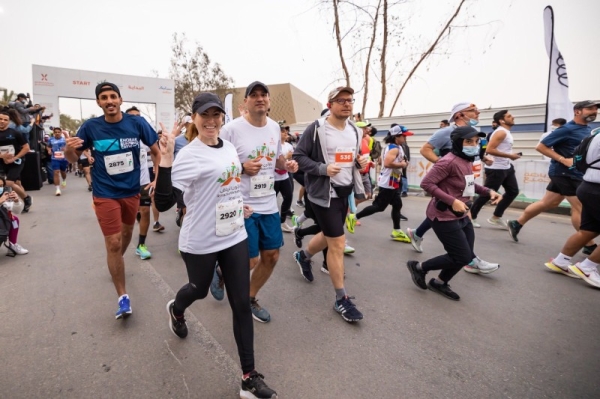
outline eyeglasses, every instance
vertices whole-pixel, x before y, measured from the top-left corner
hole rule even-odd
[[[355,101],[355,99],[351,98],[353,99],[337,99],[331,100],[341,105],[348,104],[353,104]]]
[[[466,109],[461,112],[479,112],[478,108],[469,108],[471,109]]]

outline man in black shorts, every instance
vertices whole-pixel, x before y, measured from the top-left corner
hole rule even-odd
[[[94,160],[89,149],[83,151],[78,161],[78,168],[80,169],[88,184],[88,191],[92,192],[91,172],[90,168]]]
[[[30,148],[24,136],[19,132],[8,127],[10,120],[9,112],[1,110],[0,113],[0,173],[6,176],[6,180],[7,186],[11,187],[24,201],[24,207],[23,212],[27,212],[31,206],[32,202],[30,196],[26,194],[24,188],[20,185],[21,173],[24,167],[25,155],[29,152]]]

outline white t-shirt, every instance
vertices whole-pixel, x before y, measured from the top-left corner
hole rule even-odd
[[[589,164],[598,159],[600,159],[600,134],[598,132],[592,140],[589,145],[587,154],[585,162]],[[600,163],[596,163],[587,169],[584,175],[583,180],[587,182],[593,183],[600,184],[600,170],[592,168],[600,168]]]
[[[280,126],[273,119],[267,118],[267,124],[262,127],[256,127],[250,124],[244,117],[239,117],[223,126],[220,133],[221,138],[230,142],[234,145],[241,163],[255,159],[260,159],[262,168],[257,175],[253,176],[242,174],[242,192],[244,203],[252,207],[255,213],[262,214],[271,214],[279,212],[274,188],[276,159],[282,154]]]
[[[247,234],[244,227],[243,204],[241,189],[241,165],[234,146],[230,143],[224,140],[222,148],[216,148],[205,145],[197,138],[181,149],[173,164],[171,177],[173,187],[183,190],[183,198],[187,207],[186,214],[179,236],[179,250],[187,253],[198,254],[213,253],[230,247],[247,238]]]
[[[500,130],[505,131],[506,135],[503,141],[496,148],[499,152],[503,153],[512,154],[513,141],[513,137],[510,131],[502,127],[498,127],[492,134],[490,137],[490,142],[493,138],[493,135]],[[511,161],[510,158],[501,157],[493,156],[493,163],[489,166],[484,166],[488,169],[505,170],[510,169],[511,165]]]
[[[348,186],[353,184],[353,172],[355,165],[355,157],[357,144],[357,133],[351,124],[347,122],[343,132],[337,129],[325,120],[324,127],[327,143],[327,153],[328,159],[326,160],[328,164],[334,163],[341,167],[341,171],[330,179],[331,183],[337,186]]]
[[[280,169],[275,169],[275,181],[281,181],[285,180],[289,178],[289,174],[288,173],[285,169],[282,171],[278,170]],[[291,144],[287,142],[283,142],[285,143],[282,143],[282,155],[286,156],[290,151],[293,152],[294,150]],[[286,173],[281,173],[281,172],[285,172]]]
[[[383,166],[381,170],[380,175],[378,179],[378,186],[383,188],[392,189],[396,189],[400,188],[401,178],[401,174],[399,170],[390,168]],[[395,144],[387,144],[382,153],[382,159],[385,159],[385,157],[390,150],[397,148],[398,150],[398,154],[394,160],[397,163],[401,162],[404,158],[404,153],[402,147]]]
[[[148,153],[151,149],[140,141],[140,186],[144,186],[151,183],[150,178],[148,167]]]

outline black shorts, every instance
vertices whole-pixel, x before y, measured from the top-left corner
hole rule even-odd
[[[0,164],[0,174],[5,176],[6,180],[14,182],[21,180],[21,173],[24,167],[25,161],[26,160],[22,159],[20,164],[13,163],[11,164],[6,164],[2,161]]]
[[[589,231],[597,233],[600,233],[600,184],[586,182],[584,181],[579,186],[577,190],[577,196],[582,205],[580,230]]]
[[[85,168],[90,166],[89,159],[85,158],[86,159],[80,159],[78,160],[78,164],[80,167],[81,168]]]
[[[550,179],[551,181],[548,185],[546,189],[549,191],[565,196],[569,197],[577,195],[577,187],[581,184],[581,180],[577,180],[566,176],[551,176]]]
[[[149,191],[143,188],[147,185],[141,185],[140,188],[140,199],[139,206],[144,206],[148,207],[151,206],[152,202]]]
[[[329,208],[322,207],[312,202],[312,211],[314,214],[316,223],[320,226],[324,235],[331,238],[336,238],[344,235],[344,224],[348,209],[348,197],[343,198],[331,198]]]

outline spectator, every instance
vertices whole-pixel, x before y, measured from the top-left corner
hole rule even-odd
[[[19,228],[19,219],[14,215],[23,212],[24,204],[20,199],[16,192],[7,190],[5,178],[0,177],[0,213],[2,214],[2,218],[10,222],[10,226],[8,236],[9,243],[8,247],[10,251],[8,254],[9,256],[22,255],[27,254],[29,251],[17,244],[17,240]]]
[[[17,94],[17,101],[12,103],[14,107],[19,114],[22,122],[22,126],[26,127],[30,125],[32,117],[32,115],[46,108],[38,105],[32,106],[31,102],[28,97],[22,93]]]
[[[448,120],[446,119],[442,120],[441,121],[439,127],[442,128],[450,126],[450,124]]]
[[[31,123],[29,126],[23,126],[22,120],[19,114],[16,109],[7,108],[9,115],[10,120],[9,124],[9,128],[11,128],[21,133],[22,135],[27,141],[29,143],[30,132],[33,126]]]

